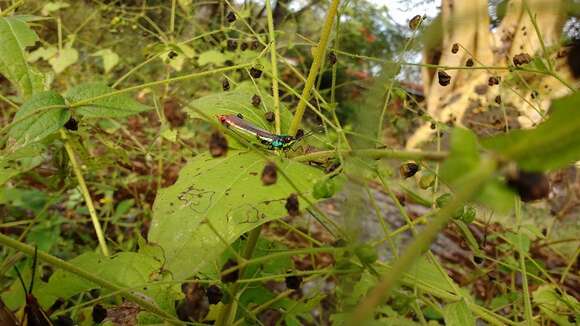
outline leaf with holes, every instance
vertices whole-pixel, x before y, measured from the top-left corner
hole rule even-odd
[[[165,250],[166,263],[165,267],[178,279],[189,277],[219,256],[226,247],[243,234],[268,221],[286,216],[285,201],[290,194],[300,191],[309,191],[303,194],[314,203],[310,192],[314,182],[322,176],[322,172],[309,166],[286,159],[274,159],[279,169],[284,172],[296,187],[296,189],[281,175],[275,184],[268,186],[262,184],[261,173],[266,161],[256,152],[230,151],[226,157],[213,158],[207,153],[195,157],[181,170],[179,179],[173,186],[159,191],[154,204],[152,221],[149,234],[149,241],[159,245]],[[300,209],[307,207],[307,202],[300,198]]]
[[[18,144],[22,145],[38,141],[55,132],[65,124],[70,117],[70,112],[65,106],[64,98],[59,94],[53,91],[46,91],[34,95],[26,102],[22,106],[17,112],[14,118],[13,126],[10,128],[9,135],[15,139]]]
[[[26,48],[34,45],[38,40],[37,35],[28,26],[25,21],[16,17],[0,17],[0,74],[6,77],[12,83],[16,85],[21,96],[26,99],[33,94],[42,90],[44,86],[44,79],[43,75],[28,65],[27,60]]]
[[[149,110],[149,107],[138,102],[126,94],[120,94],[104,96],[115,91],[103,82],[93,82],[79,85],[69,90],[65,93],[65,97],[71,104],[95,98],[95,100],[82,105],[76,109],[76,113],[91,118],[116,117],[123,117],[128,116]]]

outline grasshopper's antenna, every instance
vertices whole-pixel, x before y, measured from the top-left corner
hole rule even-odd
[[[25,284],[24,285],[24,281],[20,272],[16,266],[14,266],[17,276],[24,290],[25,294],[28,294],[28,291]]]
[[[30,286],[28,290],[28,294],[31,294],[32,292],[34,280],[35,279],[37,260],[37,246],[35,245],[34,255],[33,259],[32,274],[31,280],[30,282]]]

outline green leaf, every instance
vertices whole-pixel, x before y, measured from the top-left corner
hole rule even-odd
[[[533,129],[527,130],[515,130],[509,133],[496,136],[486,139],[482,142],[485,147],[496,152],[505,158],[516,161],[521,169],[528,171],[542,171],[556,169],[580,160],[580,115],[580,93],[576,91],[573,95],[553,101],[550,111],[550,118]]]
[[[444,309],[444,313],[445,325],[450,326],[464,326],[475,325],[475,320],[472,314],[467,305],[464,301],[459,301],[454,303],[448,304]]]
[[[71,65],[77,62],[79,56],[77,50],[71,47],[66,47],[57,52],[57,54],[48,60],[56,74],[58,74],[62,72]]]
[[[112,68],[113,68],[118,64],[119,60],[119,56],[114,52],[110,49],[103,49],[94,53],[94,55],[99,56],[101,57],[103,61],[103,65],[105,72],[106,73],[110,72]]]
[[[252,104],[252,96],[258,93],[252,83],[243,83],[233,90],[225,92],[217,92],[190,102],[189,106],[194,107],[203,112],[211,118],[215,117],[217,122],[217,115],[241,113],[246,120],[261,128],[268,130],[273,131],[272,124],[266,121],[264,114],[266,112],[263,105],[265,105],[268,111],[272,111],[274,106],[272,97],[266,92],[262,90],[260,95],[262,104],[256,109]],[[282,103],[280,108],[281,120],[281,130],[288,130],[292,118],[292,114]],[[186,109],[192,118],[204,119],[202,116],[190,108]]]
[[[263,186],[260,175],[266,162],[261,156],[253,152],[230,151],[227,156],[214,159],[207,153],[195,157],[181,170],[179,179],[173,186],[159,191],[153,209],[153,218],[148,238],[150,242],[160,245],[164,250],[167,261],[165,266],[178,280],[192,275],[214,259],[218,258],[225,248],[244,233],[249,231],[261,224],[288,215],[284,205],[287,197],[297,191],[280,175],[275,185]],[[312,167],[285,159],[277,158],[275,163],[293,182],[300,191],[310,191],[315,180],[322,176],[322,172]],[[306,207],[306,203],[300,198],[300,208]],[[310,192],[303,193],[313,201]],[[219,232],[219,236],[213,232]]]
[[[122,252],[110,258],[104,257],[93,252],[88,252],[69,260],[75,266],[123,287],[133,287],[143,285],[143,287],[134,289],[134,293],[156,302],[159,307],[169,312],[173,312],[174,300],[179,297],[179,292],[175,285],[161,284],[156,285],[152,282],[161,281],[169,281],[170,278],[167,273],[162,273],[163,261],[143,254],[130,252]],[[62,270],[57,270],[50,278],[47,284],[37,287],[36,296],[43,307],[49,306],[58,298],[67,299],[79,293],[85,292],[100,287],[76,275]]]
[[[577,324],[569,321],[568,316],[574,316],[578,319],[578,311],[580,311],[580,303],[571,295],[563,293],[559,294],[554,285],[546,285],[548,284],[539,286],[532,294],[533,302],[539,308],[542,315],[562,326],[572,326]]]
[[[0,186],[10,179],[19,174],[28,171],[41,164],[43,160],[42,154],[45,148],[39,143],[33,143],[23,147],[19,148],[15,151],[11,153],[3,153],[0,157]]]
[[[43,75],[27,65],[25,48],[34,45],[38,40],[37,35],[28,26],[25,21],[19,19],[14,17],[0,17],[0,73],[4,76],[12,83],[16,85],[21,96],[25,99],[37,92],[42,90],[44,81]]]
[[[459,128],[454,128],[451,135],[451,147],[450,154],[441,167],[440,176],[451,188],[457,187],[457,183],[466,172],[477,169],[481,163],[480,146],[476,135],[470,130]],[[482,188],[476,200],[500,212],[507,212],[513,206],[514,200],[514,194],[501,182],[497,179],[491,179]],[[455,190],[460,191],[460,189]]]
[[[59,94],[53,91],[45,91],[35,95],[22,105],[14,117],[14,121],[20,121],[14,123],[8,134],[15,139],[18,143],[23,145],[29,143],[39,141],[45,137],[55,132],[65,124],[70,119],[70,112],[65,106],[64,98]],[[51,106],[63,106],[47,109],[46,108]]]
[[[80,106],[76,111],[79,114],[91,118],[118,117],[123,117],[139,113],[151,109],[125,94],[119,94],[98,99],[88,104]],[[113,92],[113,90],[104,83],[100,82],[93,82],[79,85],[69,90],[65,93],[65,97],[71,104]]]
[[[220,52],[216,50],[209,50],[200,54],[199,57],[198,62],[200,66],[203,66],[208,64],[221,65],[226,61],[226,58],[223,53]]]

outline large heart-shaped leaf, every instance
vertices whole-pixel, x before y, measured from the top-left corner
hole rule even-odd
[[[36,92],[43,89],[43,76],[27,64],[25,48],[34,45],[38,38],[36,34],[28,27],[25,21],[16,17],[0,17],[0,73],[18,87],[19,92],[23,98],[27,98]]]
[[[517,130],[483,140],[483,145],[508,159],[516,161],[521,169],[532,171],[542,171],[556,169],[580,160],[580,93],[576,92],[575,94],[554,101],[550,109],[551,113],[549,118],[532,130]]]
[[[257,126],[263,129],[273,131],[273,123],[269,123],[265,118],[265,113],[273,110],[274,106],[273,98],[265,91],[258,92],[252,84],[245,83],[240,85],[232,91],[222,92],[217,92],[190,102],[189,106],[198,109],[211,118],[217,117],[217,115],[232,114],[242,114],[245,119]],[[280,107],[281,123],[281,131],[288,130],[292,118],[292,114],[282,103]],[[206,119],[197,112],[189,107],[188,112],[192,118]],[[259,95],[261,99],[261,103],[257,108],[252,105],[252,96]]]
[[[65,124],[70,119],[70,112],[65,106],[64,98],[59,94],[53,91],[45,91],[36,94],[23,104],[14,117],[15,122],[9,131],[9,135],[14,138],[20,144],[25,144],[41,140],[45,137],[55,132]]]
[[[76,113],[92,118],[115,117],[123,117],[139,113],[150,109],[149,107],[138,102],[124,93],[104,97],[90,102],[77,108]],[[101,82],[93,82],[79,85],[67,91],[64,95],[71,104],[82,101],[102,96],[113,92],[113,89]]]
[[[266,161],[256,152],[232,151],[225,157],[213,159],[209,154],[202,154],[193,158],[181,171],[178,181],[171,187],[159,191],[152,211],[154,215],[149,234],[149,241],[159,245],[165,250],[166,268],[171,271],[175,278],[180,279],[191,276],[209,262],[217,258],[226,247],[241,235],[261,224],[287,215],[284,202],[290,194],[298,192],[280,175],[276,184],[268,186],[262,184],[261,173]],[[286,159],[273,159],[277,165],[292,181],[299,191],[312,200],[311,191],[313,184],[324,174],[315,168]],[[300,198],[301,209],[307,204]]]

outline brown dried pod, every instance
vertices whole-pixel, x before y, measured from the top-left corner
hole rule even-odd
[[[259,107],[261,103],[261,99],[259,95],[255,94],[254,96],[253,94],[251,101],[253,106],[257,108]]]
[[[488,80],[488,85],[490,86],[499,85],[501,78],[502,77],[496,76],[490,76]]]
[[[234,51],[236,50],[238,46],[238,42],[235,40],[230,39],[230,40],[227,41],[227,49],[230,51]]]
[[[447,86],[449,85],[451,80],[451,76],[444,71],[438,71],[438,80],[440,85],[443,86]]]
[[[271,123],[275,121],[275,116],[274,112],[273,112],[270,111],[265,113],[265,119],[269,122]]]
[[[299,211],[299,202],[297,194],[293,193],[287,198],[285,206],[289,215],[292,216],[298,216],[300,212]]]
[[[206,295],[208,299],[209,304],[215,304],[219,303],[222,299],[223,295],[222,291],[220,287],[216,285],[210,285],[206,290]]]
[[[515,55],[513,58],[513,62],[515,66],[520,66],[528,63],[532,61],[532,59],[530,55],[526,53],[522,53]]]
[[[258,40],[253,40],[250,44],[250,49],[253,50],[258,50],[259,46],[259,44]]]
[[[242,42],[240,46],[241,51],[245,51],[249,46],[246,42]]]
[[[402,164],[399,169],[402,177],[407,178],[414,176],[420,169],[419,165],[414,162],[408,162],[403,164]]]
[[[268,186],[276,183],[277,181],[277,170],[276,166],[274,162],[267,162],[262,171],[261,178],[263,185]]]
[[[572,46],[567,54],[567,62],[569,67],[572,74],[576,79],[580,78],[580,38],[576,38],[573,42]]]
[[[76,131],[78,130],[78,121],[71,117],[65,124],[64,126],[67,130]]]
[[[292,275],[286,277],[285,280],[286,287],[289,289],[296,290],[300,289],[300,286],[303,280],[304,279],[300,276],[296,276]]]
[[[221,275],[221,281],[224,283],[231,283],[236,282],[239,278],[239,269],[235,269],[235,270],[223,275]],[[238,266],[238,262],[233,259],[229,259],[223,266],[221,271],[224,272],[224,271],[234,267]]]
[[[424,18],[420,15],[415,15],[409,22],[409,28],[412,30],[416,30],[420,25],[423,19]]]
[[[228,146],[227,140],[224,135],[220,132],[219,131],[215,131],[210,137],[209,144],[209,150],[212,157],[219,157],[223,156],[227,154]]]
[[[474,64],[474,63],[473,59],[469,58],[466,62],[466,66],[468,67],[472,67]]]
[[[224,91],[228,91],[230,88],[230,84],[228,80],[227,79],[223,79],[222,82],[222,88]]]
[[[455,42],[452,46],[451,52],[454,54],[458,53],[459,49],[459,45],[456,43]]]
[[[262,73],[262,70],[255,67],[252,67],[250,70],[250,74],[252,77],[257,79],[261,77]]]
[[[328,55],[328,59],[331,66],[332,65],[336,64],[337,60],[337,57],[334,51],[330,51]]]
[[[228,23],[232,23],[236,21],[236,16],[234,12],[229,12],[226,17]]]
[[[502,101],[502,99],[500,95],[497,95],[495,98],[495,103],[499,105],[501,105]]]
[[[550,190],[550,186],[548,178],[544,173],[538,172],[530,172],[519,170],[513,172],[506,177],[507,183],[510,187],[517,191],[522,201],[527,202],[537,200],[548,197]]]

